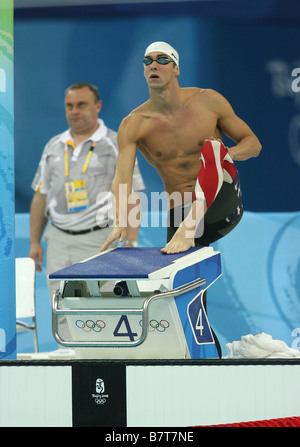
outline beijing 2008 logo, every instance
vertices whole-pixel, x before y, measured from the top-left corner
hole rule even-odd
[[[104,394],[105,390],[105,384],[103,379],[99,378],[97,380],[96,378],[95,389],[96,393],[94,394],[92,394],[92,398],[94,399],[96,404],[101,404],[101,405],[105,404],[105,403],[109,396],[108,394]]]

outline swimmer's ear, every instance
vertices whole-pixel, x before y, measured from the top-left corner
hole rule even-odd
[[[178,65],[175,65],[175,76],[179,76],[180,75],[180,71]]]

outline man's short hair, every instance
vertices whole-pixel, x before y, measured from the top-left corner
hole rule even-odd
[[[91,84],[84,82],[78,82],[71,85],[66,89],[65,94],[66,96],[69,91],[74,90],[80,89],[86,87],[90,89],[90,90],[93,94],[95,98],[95,103],[97,103],[100,99],[99,91],[97,87],[92,84]]]

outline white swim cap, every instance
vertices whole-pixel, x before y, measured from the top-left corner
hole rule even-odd
[[[167,43],[160,41],[152,43],[148,46],[145,52],[144,56],[145,56],[151,52],[159,52],[164,53],[171,57],[174,62],[175,62],[178,67],[179,65],[179,57],[178,53],[172,46]]]

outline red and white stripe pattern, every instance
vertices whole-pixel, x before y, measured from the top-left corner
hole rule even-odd
[[[194,200],[200,199],[204,196],[206,203],[208,209],[215,199],[222,186],[223,182],[232,183],[237,173],[237,171],[231,158],[223,143],[214,140],[203,144],[201,155],[202,165],[198,175],[195,187]]]

